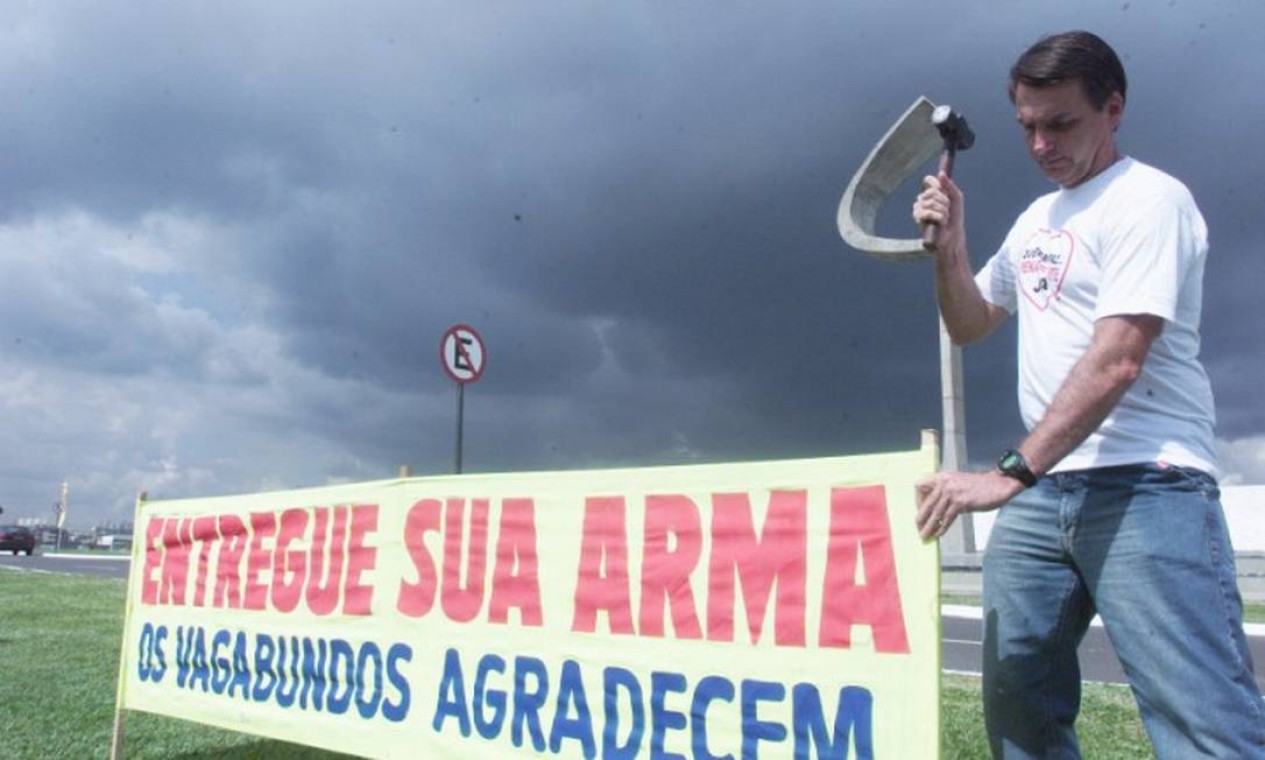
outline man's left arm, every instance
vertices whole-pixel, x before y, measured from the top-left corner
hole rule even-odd
[[[1141,314],[1103,317],[1096,321],[1090,347],[1074,366],[1044,415],[1018,448],[1035,474],[1043,474],[1053,467],[1097,429],[1139,376],[1152,343],[1163,329],[1164,321],[1160,316]]]
[[[1018,448],[1033,472],[1039,475],[1048,471],[1097,429],[1139,376],[1152,342],[1163,331],[1164,319],[1155,314],[1106,316],[1096,320],[1090,346],[1073,367],[1044,415]],[[916,519],[918,530],[924,539],[940,538],[962,512],[995,510],[1024,489],[1022,483],[995,470],[983,473],[942,472],[918,484],[919,507]]]

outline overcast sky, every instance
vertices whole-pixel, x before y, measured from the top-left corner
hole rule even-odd
[[[1262,191],[1265,90],[1252,83],[1264,68],[1265,2],[1184,0],[1038,3],[821,0],[801,3],[163,2],[0,2],[0,442],[0,499],[6,518],[47,516],[68,478],[71,528],[130,518],[138,490],[157,498],[227,494],[391,477],[406,463],[419,475],[453,470],[457,389],[439,366],[439,337],[455,322],[476,326],[487,342],[487,374],[466,390],[466,472],[586,468],[836,455],[917,448],[920,429],[940,427],[937,327],[929,263],[884,264],[844,247],[835,228],[835,210],[847,181],[882,134],[918,95],[959,107],[978,134],[976,145],[957,160],[976,266],[991,253],[1016,213],[1048,185],[1027,160],[1004,88],[1012,59],[1042,33],[1088,27],[1116,46],[1131,78],[1121,146],[1190,185],[1212,229],[1202,352],[1216,391],[1225,483],[1265,483]],[[968,451],[981,467],[1018,438],[1013,323],[965,353]],[[908,195],[881,216],[884,234],[911,238]]]

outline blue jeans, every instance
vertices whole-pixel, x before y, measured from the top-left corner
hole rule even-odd
[[[1000,758],[1080,758],[1074,725],[1080,702],[1080,675],[1076,649],[1097,611],[1131,684],[1148,735],[1158,758],[1265,758],[1265,715],[1244,633],[1232,551],[1215,480],[1198,470],[1147,464],[1057,473],[1046,477],[999,510],[984,557],[984,708],[992,754]]]

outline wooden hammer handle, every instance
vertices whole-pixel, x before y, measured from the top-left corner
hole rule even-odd
[[[955,155],[956,151],[952,148],[946,147],[941,154],[939,162],[938,174],[943,173],[947,176],[952,177]],[[922,244],[924,249],[933,252],[936,248],[935,240],[938,234],[938,223],[929,223],[923,229]]]

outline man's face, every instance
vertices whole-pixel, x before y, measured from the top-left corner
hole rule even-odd
[[[1114,134],[1123,114],[1124,101],[1119,92],[1113,93],[1100,111],[1095,110],[1085,95],[1078,79],[1046,87],[1032,87],[1019,82],[1015,91],[1016,118],[1023,129],[1028,151],[1042,172],[1051,180],[1067,188],[1072,188],[1093,177],[1111,165],[1117,158]]]

